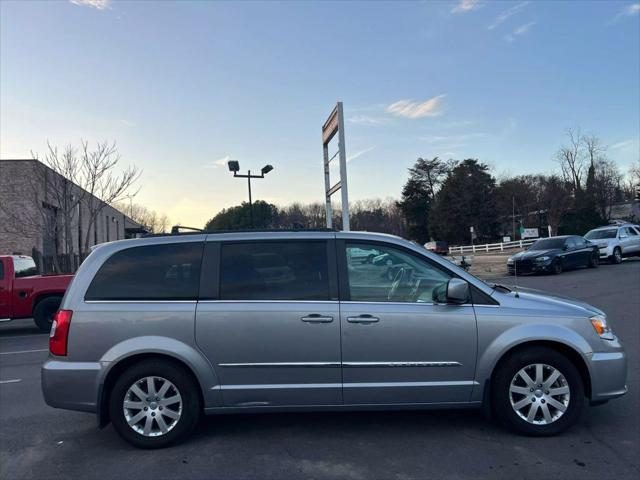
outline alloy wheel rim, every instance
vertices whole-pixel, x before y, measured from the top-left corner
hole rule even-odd
[[[155,437],[165,435],[177,425],[182,413],[182,399],[179,391],[175,385],[165,378],[154,376],[148,376],[138,380],[131,385],[125,394],[123,402],[123,412],[128,425],[136,432],[146,437]]]
[[[621,253],[618,249],[617,251],[616,249],[615,254],[616,261],[621,261]]]
[[[537,363],[528,365],[518,371],[513,378],[509,387],[509,394],[510,404],[518,416],[530,424],[539,425],[547,425],[555,422],[562,417],[568,408],[570,400],[570,387],[564,375],[556,368],[546,364]]]

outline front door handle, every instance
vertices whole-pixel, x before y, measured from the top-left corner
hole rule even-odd
[[[301,321],[308,323],[330,323],[334,320],[332,316],[325,316],[318,314],[310,314],[307,316],[301,317]]]
[[[350,323],[354,323],[367,324],[379,322],[379,318],[373,316],[369,314],[362,314],[362,315],[351,317],[347,317],[347,321]]]

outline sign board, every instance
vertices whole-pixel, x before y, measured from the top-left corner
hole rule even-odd
[[[523,239],[528,238],[538,238],[539,236],[538,228],[524,228],[523,227],[521,236]]]
[[[503,236],[503,240],[502,238],[503,243],[506,243],[511,242],[511,237],[509,236]]]
[[[342,102],[338,102],[326,121],[322,128],[323,156],[325,187],[326,221],[328,228],[332,228],[333,218],[333,212],[331,202],[331,196],[339,190],[341,191],[342,215],[343,231],[350,231],[348,196],[346,164],[347,162],[346,157],[344,127],[343,105]],[[340,180],[331,186],[330,172],[329,168],[331,163],[337,157],[340,164],[339,170],[340,174]],[[338,137],[338,152],[329,158],[329,143],[337,133]]]

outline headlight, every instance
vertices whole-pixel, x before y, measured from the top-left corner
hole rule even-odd
[[[549,256],[541,256],[543,257],[538,257],[534,260],[537,262],[545,262],[551,259],[550,258]]]
[[[597,334],[603,339],[608,340],[613,340],[614,338],[611,328],[608,326],[607,321],[605,316],[597,315],[590,318],[590,321]]]
[[[608,244],[607,246],[607,243],[602,243],[598,244],[598,247],[601,248],[607,248]]]
[[[511,256],[509,259],[508,257],[507,264],[510,265],[514,263],[514,260]]]

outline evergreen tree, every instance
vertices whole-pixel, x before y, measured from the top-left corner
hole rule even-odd
[[[474,227],[474,231],[479,242],[490,241],[496,237],[498,228],[498,214],[496,206],[496,181],[489,172],[489,167],[473,159],[467,159],[455,166],[444,181],[440,190],[437,195],[431,211],[430,232],[435,239],[447,241],[451,243],[468,244],[471,239],[470,227]]]

